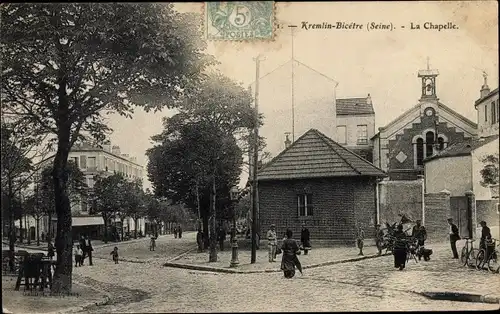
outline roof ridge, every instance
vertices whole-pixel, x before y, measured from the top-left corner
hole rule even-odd
[[[259,170],[257,171],[257,175],[259,171],[261,172],[263,171],[267,168],[274,164],[276,160],[286,152],[292,148],[299,140],[300,139],[304,137],[305,135],[314,130],[315,129],[310,129],[294,141],[287,147],[277,155],[273,158],[264,166]]]
[[[355,156],[360,160],[365,163],[369,164],[370,166],[375,168],[385,173],[385,171],[379,168],[372,163],[367,160],[359,155],[353,151],[352,151],[336,142],[325,135],[318,131],[321,135],[327,139],[327,142],[331,142],[330,141],[334,143],[341,148],[349,153],[353,154]],[[336,150],[335,152],[338,154],[338,153]],[[355,169],[356,171],[358,170],[356,169]],[[340,157],[340,154],[339,155]]]
[[[326,135],[315,129],[314,129],[318,134],[323,141],[345,162],[355,171],[359,174],[361,175],[361,172],[357,169],[340,154],[338,152],[331,144],[327,139]]]

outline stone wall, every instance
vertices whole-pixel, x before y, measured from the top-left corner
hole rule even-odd
[[[436,242],[448,240],[449,226],[446,220],[451,217],[450,200],[450,192],[441,192],[439,193],[433,193],[425,194],[425,225],[428,235],[428,240]]]

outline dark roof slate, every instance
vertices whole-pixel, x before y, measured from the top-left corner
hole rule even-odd
[[[371,102],[368,102],[368,97],[363,98],[354,98],[336,99],[336,111],[337,115],[348,115],[369,114],[373,114],[375,113]]]
[[[483,138],[467,138],[462,142],[451,145],[445,149],[438,153],[432,156],[425,159],[424,162],[436,159],[447,157],[465,156],[470,155],[472,151],[495,140],[500,137],[497,135],[487,137]]]
[[[382,177],[386,176],[385,172],[363,158],[342,146],[315,129],[310,129],[292,144],[258,172],[258,180],[275,180],[298,179],[329,177],[344,177],[363,176]]]

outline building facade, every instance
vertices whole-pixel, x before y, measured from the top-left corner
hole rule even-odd
[[[360,156],[345,148],[317,130],[311,129],[299,138],[269,163],[259,170],[258,177],[259,209],[259,217],[261,228],[261,232],[265,232],[271,224],[275,224],[279,237],[289,228],[296,234],[300,234],[301,224],[305,223],[309,228],[312,238],[337,242],[350,243],[354,240],[357,226],[362,226],[367,230],[375,230],[375,225],[377,221],[376,190],[377,179],[386,176],[384,172]]]
[[[439,101],[436,91],[436,81],[439,71],[428,69],[419,71],[418,76],[421,80],[422,95],[417,104],[384,127],[379,128],[379,132],[372,138],[373,144],[373,163],[388,173],[391,180],[414,180],[424,172],[424,159],[434,155],[438,151],[442,150],[455,143],[460,143],[477,135],[477,124],[464,117]]]
[[[475,108],[477,111],[478,133],[479,137],[485,137],[499,134],[499,122],[500,118],[499,95],[498,88],[491,91],[487,84],[487,77],[485,73],[484,78],[484,84],[480,91],[480,97],[475,103]]]
[[[336,134],[335,139],[337,142],[371,162],[373,161],[373,143],[370,139],[375,135],[375,114],[370,94],[364,98],[345,98],[336,100]]]
[[[135,157],[131,157],[127,154],[122,154],[119,146],[113,146],[108,142],[100,147],[96,147],[86,143],[75,145],[69,154],[68,160],[73,161],[84,174],[85,181],[91,193],[97,176],[105,177],[117,173],[123,174],[124,178],[130,181],[138,180],[143,181],[143,167],[137,162]],[[101,215],[94,213],[91,199],[83,198],[71,205],[73,233],[74,238],[81,234],[88,234],[91,238],[100,239],[103,234],[104,222]],[[124,233],[135,230],[135,221],[128,216],[124,221],[122,227],[120,219],[116,218],[112,221],[113,228],[124,228]],[[141,217],[138,221],[137,231],[145,232],[145,219]],[[57,229],[57,218],[52,216],[51,230],[51,234],[54,235]],[[52,161],[52,157],[45,162],[49,165]],[[48,227],[48,221],[44,224]]]

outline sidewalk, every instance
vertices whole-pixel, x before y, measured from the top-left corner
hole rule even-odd
[[[232,252],[230,248],[217,252],[218,258],[217,262],[208,262],[209,255],[207,250],[199,254],[194,250],[164,264],[164,266],[196,270],[229,273],[256,273],[279,272],[281,265],[281,255],[276,256],[276,262],[272,263],[268,262],[268,253],[267,248],[261,248],[256,251],[256,263],[250,264],[251,256],[251,251],[246,249],[240,250],[238,255],[239,263],[238,267],[231,268],[230,263],[232,256]],[[307,255],[301,254],[299,259],[304,269],[313,268],[330,265],[378,257],[378,249],[374,246],[368,246],[363,249],[364,256],[358,256],[359,251],[356,247],[336,246],[337,247],[313,248]]]
[[[110,301],[110,296],[103,292],[74,281],[72,285],[72,293],[69,295],[63,295],[59,296],[53,295],[47,290],[43,292],[34,290],[32,291],[24,291],[24,286],[18,291],[14,290],[17,277],[2,276],[2,305],[5,313],[9,312],[16,313],[51,313],[72,313],[84,310],[89,307],[97,305],[103,305]]]

